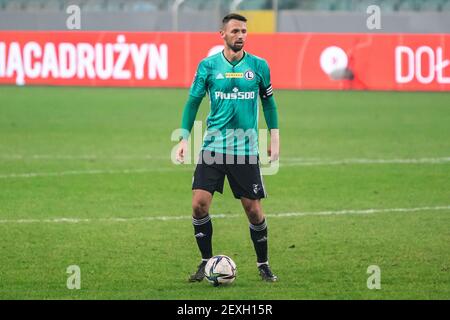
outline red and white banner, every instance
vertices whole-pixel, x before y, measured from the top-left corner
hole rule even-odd
[[[218,33],[91,32],[0,32],[0,84],[34,85],[127,86],[152,87],[189,87],[199,61],[208,55],[221,50],[222,42]],[[279,34],[253,34],[248,37],[246,50],[267,60],[271,68],[273,87],[283,89],[340,89],[450,91],[450,34],[421,35],[417,34]]]

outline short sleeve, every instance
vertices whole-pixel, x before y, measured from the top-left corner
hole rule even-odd
[[[260,95],[262,99],[267,99],[273,95],[273,91],[271,83],[270,70],[268,64],[265,60],[262,60],[260,67],[261,81],[259,86],[260,88]]]
[[[207,69],[204,61],[201,61],[198,66],[193,82],[190,89],[190,95],[196,97],[203,98],[206,92],[207,88]]]

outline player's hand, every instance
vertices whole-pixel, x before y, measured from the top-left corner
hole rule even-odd
[[[176,160],[181,163],[184,163],[184,158],[186,154],[187,150],[187,140],[183,139],[179,142],[178,148],[176,152]]]
[[[279,129],[273,129],[269,132],[271,133],[271,138],[270,145],[268,148],[268,155],[270,159],[270,162],[273,162],[278,160],[279,158]]]

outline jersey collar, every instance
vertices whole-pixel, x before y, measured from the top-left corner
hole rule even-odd
[[[224,51],[222,50],[221,54],[223,59],[230,65],[233,67],[237,67],[245,58],[247,54],[245,50],[244,53],[241,59],[235,64],[231,63],[224,55]]]

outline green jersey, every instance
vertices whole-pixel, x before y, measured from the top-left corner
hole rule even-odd
[[[191,96],[201,98],[208,94],[210,102],[210,112],[206,121],[207,128],[202,149],[228,154],[243,155],[258,155],[258,95],[263,99],[268,99],[273,95],[270,79],[270,73],[268,63],[263,59],[245,52],[242,59],[232,63],[225,58],[223,52],[205,58],[200,62],[190,92]]]

